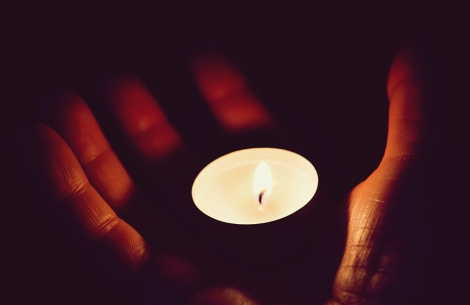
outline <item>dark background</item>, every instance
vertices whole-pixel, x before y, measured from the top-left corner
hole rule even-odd
[[[467,105],[469,96],[468,51],[469,24],[465,5],[414,2],[346,3],[331,1],[326,3],[301,1],[280,4],[273,1],[255,1],[243,3],[216,1],[198,1],[172,3],[155,1],[150,4],[104,4],[82,1],[73,4],[18,3],[2,7],[0,25],[0,66],[1,182],[0,229],[0,304],[120,304],[124,302],[98,268],[87,261],[85,252],[41,206],[30,192],[19,172],[14,153],[15,130],[28,121],[40,119],[42,99],[54,89],[64,87],[76,90],[105,122],[110,116],[100,104],[99,85],[103,77],[116,70],[130,71],[140,76],[159,100],[174,124],[193,146],[207,146],[212,142],[211,131],[214,126],[193,85],[188,83],[188,60],[193,53],[206,48],[214,48],[225,54],[239,66],[257,93],[302,152],[315,162],[322,183],[333,197],[339,200],[355,185],[367,177],[379,163],[384,148],[387,126],[387,101],[385,86],[389,67],[397,51],[413,36],[426,37],[435,78],[436,124],[438,132],[434,151],[436,171],[435,201],[429,203],[437,212],[434,234],[439,246],[433,254],[439,263],[435,267],[436,287],[429,288],[438,301],[449,304],[468,297],[467,257],[469,241],[467,228],[468,148],[469,130]],[[199,126],[203,132],[196,132],[194,126]]]

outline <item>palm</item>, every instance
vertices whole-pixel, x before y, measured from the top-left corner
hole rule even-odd
[[[294,259],[269,269],[257,270],[241,267],[222,259],[208,251],[196,240],[189,238],[186,233],[160,210],[148,205],[108,143],[90,110],[79,96],[71,92],[63,92],[50,99],[45,118],[55,131],[43,124],[36,124],[24,130],[20,150],[26,170],[33,179],[33,184],[50,199],[68,210],[83,234],[91,241],[103,245],[128,277],[151,282],[158,277],[158,287],[147,291],[150,295],[145,299],[165,303],[191,300],[195,304],[250,304],[262,300],[267,302],[290,301],[303,301],[308,297],[321,299],[321,287],[311,287],[304,296],[295,283],[299,268],[309,263]],[[401,82],[419,71],[405,51],[396,61],[389,80],[389,93],[391,100],[390,132],[385,156],[379,168],[365,181],[353,190],[346,201],[348,209],[346,248],[334,285],[334,299],[353,304],[359,295],[365,299],[380,298],[393,292],[400,280],[400,267],[405,256],[405,239],[390,234],[390,219],[396,216],[394,212],[397,203],[412,197],[405,186],[418,160],[423,131],[420,84],[414,81]],[[174,190],[187,189],[189,179],[200,166],[192,161],[197,160],[167,119],[152,96],[136,78],[129,76],[117,76],[104,87],[107,101],[119,124],[150,176],[162,189],[157,200],[161,208],[177,219],[187,229],[193,227],[199,216],[188,202],[188,194]],[[230,134],[249,134],[253,131],[272,129],[274,122],[262,105],[249,91],[245,80],[229,62],[217,55],[198,57],[193,66],[195,78],[209,106],[224,129]],[[314,274],[312,282],[330,285],[336,271],[326,268],[325,273]]]

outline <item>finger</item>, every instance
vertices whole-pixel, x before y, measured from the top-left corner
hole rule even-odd
[[[57,203],[61,209],[67,211],[86,238],[91,241],[102,245],[115,256],[127,271],[134,273],[140,272],[147,263],[149,256],[149,249],[144,239],[131,227],[116,215],[112,209],[90,184],[78,161],[69,147],[54,130],[43,124],[36,123],[21,130],[18,137],[18,149],[20,157],[20,162],[33,187],[41,194],[53,202]]]
[[[208,105],[219,122],[226,131],[232,133],[238,133],[260,129],[268,127],[273,124],[273,120],[261,102],[250,90],[247,82],[238,69],[227,59],[216,53],[205,53],[194,58],[192,62],[192,71],[195,79]]]
[[[403,274],[403,267],[409,244],[409,240],[402,237],[393,236],[391,230],[393,212],[396,208],[395,201],[404,199],[397,196],[404,191],[401,184],[404,177],[398,176],[394,164],[389,163],[372,174],[367,180],[352,191],[348,198],[348,213],[347,236],[343,256],[334,282],[333,291],[334,297],[341,304],[368,302],[390,298],[397,294],[401,288],[401,281]],[[395,218],[400,227],[404,225],[399,219]],[[403,202],[407,205],[411,202]]]
[[[348,224],[345,251],[334,283],[334,295],[338,303],[382,301],[414,297],[418,299],[419,293],[416,289],[411,293],[407,290],[408,280],[422,284],[426,281],[416,279],[413,273],[421,262],[415,263],[416,254],[425,238],[418,233],[423,227],[422,217],[424,213],[422,161],[426,158],[430,129],[429,110],[430,106],[429,87],[425,74],[425,68],[418,60],[418,51],[411,46],[406,46],[398,53],[391,67],[387,89],[390,101],[389,132],[384,156],[378,168],[362,183],[353,190],[347,199],[348,207]]]
[[[69,145],[91,183],[101,196],[114,210],[121,210],[133,195],[135,191],[135,187],[128,173],[124,168],[106,139],[91,110],[81,98],[76,93],[69,91],[61,91],[48,98],[44,106],[44,115],[47,123],[54,128],[67,143]]]
[[[390,102],[389,111],[389,129],[386,149],[384,158],[393,158],[399,156],[405,156],[410,157],[415,156],[423,152],[424,145],[428,138],[426,134],[429,130],[429,119],[430,97],[428,93],[429,89],[427,82],[426,67],[422,64],[416,47],[408,45],[400,50],[391,67],[387,85],[387,91]]]
[[[143,171],[149,176],[145,180],[151,181],[147,186],[142,188],[147,195],[152,196],[154,202],[163,210],[171,215],[184,228],[193,234],[198,231],[191,226],[200,213],[192,202],[189,190],[198,171],[201,167],[193,154],[184,143],[181,137],[169,122],[155,99],[139,79],[133,76],[120,74],[110,78],[104,86],[104,93],[108,104],[123,132],[130,142],[133,149],[143,162]]]
[[[163,160],[183,147],[183,141],[179,135],[169,122],[153,96],[137,78],[131,75],[116,75],[107,82],[104,88],[106,99],[117,120],[126,136],[130,139],[135,149],[144,160],[148,163],[157,163]]]

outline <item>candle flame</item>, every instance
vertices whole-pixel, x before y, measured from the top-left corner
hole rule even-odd
[[[257,167],[254,174],[253,187],[253,194],[259,204],[266,204],[272,192],[272,176],[271,171],[269,167],[265,162],[261,162]]]

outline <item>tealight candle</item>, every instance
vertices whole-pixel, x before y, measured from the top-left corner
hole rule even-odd
[[[275,221],[294,213],[307,204],[315,194],[318,184],[318,175],[312,164],[305,158],[293,152],[281,149],[269,148],[251,148],[230,153],[215,160],[205,167],[196,178],[192,188],[192,196],[197,207],[205,214],[219,221],[240,225],[259,224]]]
[[[281,149],[269,148],[252,148],[233,152],[216,159],[204,168],[195,179],[192,189],[192,197],[197,208],[209,217],[202,218],[203,238],[213,250],[230,259],[253,265],[263,264],[278,261],[294,253],[309,243],[317,226],[320,206],[314,203],[313,198],[318,188],[318,175],[312,164],[305,158],[293,152]],[[306,211],[298,211],[304,207]]]

